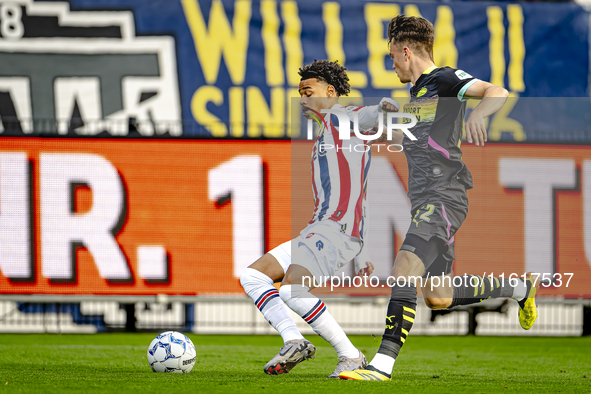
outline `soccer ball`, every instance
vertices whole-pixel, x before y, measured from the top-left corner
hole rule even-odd
[[[196,361],[196,350],[194,345],[188,337],[179,332],[167,331],[157,336],[150,344],[147,353],[148,362],[152,370],[156,372],[190,373]]]

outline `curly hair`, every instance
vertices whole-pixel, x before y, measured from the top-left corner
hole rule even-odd
[[[301,77],[301,81],[306,79],[315,78],[328,84],[333,86],[338,96],[345,96],[349,94],[350,90],[349,78],[347,74],[347,69],[338,63],[338,61],[333,62],[325,60],[315,60],[311,65],[305,65],[299,69],[298,73]]]
[[[433,61],[434,29],[432,23],[425,19],[420,17],[408,17],[404,15],[398,15],[391,20],[388,27],[388,43],[402,44],[411,45],[420,51],[424,52]]]

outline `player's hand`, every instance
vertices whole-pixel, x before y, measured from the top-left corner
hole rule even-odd
[[[390,98],[383,98],[380,102],[378,106],[378,110],[381,112],[398,112],[399,110],[399,104],[394,100]]]
[[[469,143],[474,142],[476,146],[482,145],[482,147],[487,140],[487,133],[483,116],[480,113],[473,110],[467,120],[465,126],[466,133],[466,137]]]
[[[368,276],[372,274],[375,268],[373,264],[369,261],[365,261],[366,267],[361,269],[357,272],[357,275],[361,277],[366,276]]]

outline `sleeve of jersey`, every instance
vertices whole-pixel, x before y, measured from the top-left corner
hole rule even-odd
[[[479,79],[473,77],[469,74],[463,70],[459,70],[449,69],[443,75],[446,93],[445,96],[450,97],[456,96],[460,101],[465,101],[467,100],[464,96],[469,87],[479,80]]]
[[[351,118],[351,113],[358,113],[358,123],[360,132],[367,134],[367,132],[371,130],[378,125],[379,117],[378,119],[379,114],[377,105],[372,106],[363,106],[359,107],[355,106],[349,106],[345,107],[345,108]]]
[[[367,267],[366,261],[367,262],[371,262],[371,258],[368,251],[366,247],[362,247],[362,248],[359,254],[354,258],[355,272],[357,274],[358,274],[360,270]]]

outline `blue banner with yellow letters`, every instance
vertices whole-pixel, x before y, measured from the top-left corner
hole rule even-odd
[[[476,77],[504,87],[515,97],[589,97],[589,13],[574,3],[516,3],[492,2],[403,3],[344,0],[319,2],[315,0],[180,0],[72,0],[68,2],[28,0],[18,3],[0,2],[10,19],[0,33],[0,115],[5,130],[12,127],[25,134],[37,131],[36,123],[24,120],[59,119],[53,131],[62,134],[95,135],[104,130],[110,135],[128,135],[132,129],[145,136],[169,135],[261,138],[289,138],[290,98],[297,97],[298,67],[317,59],[338,60],[348,68],[353,95],[367,97],[408,97],[409,85],[400,82],[393,71],[387,44],[387,25],[391,18],[401,13],[425,17],[434,24],[436,32],[434,52],[436,65],[459,68]],[[510,132],[499,134],[497,140],[516,141],[538,140],[537,127],[525,127],[519,137]],[[542,140],[573,141],[564,131],[551,130],[541,136]],[[541,121],[539,114],[531,108],[520,112],[522,125]],[[591,142],[591,131],[584,127],[577,140]],[[579,100],[581,112],[589,111],[591,106]],[[552,109],[551,100],[542,105]]]

